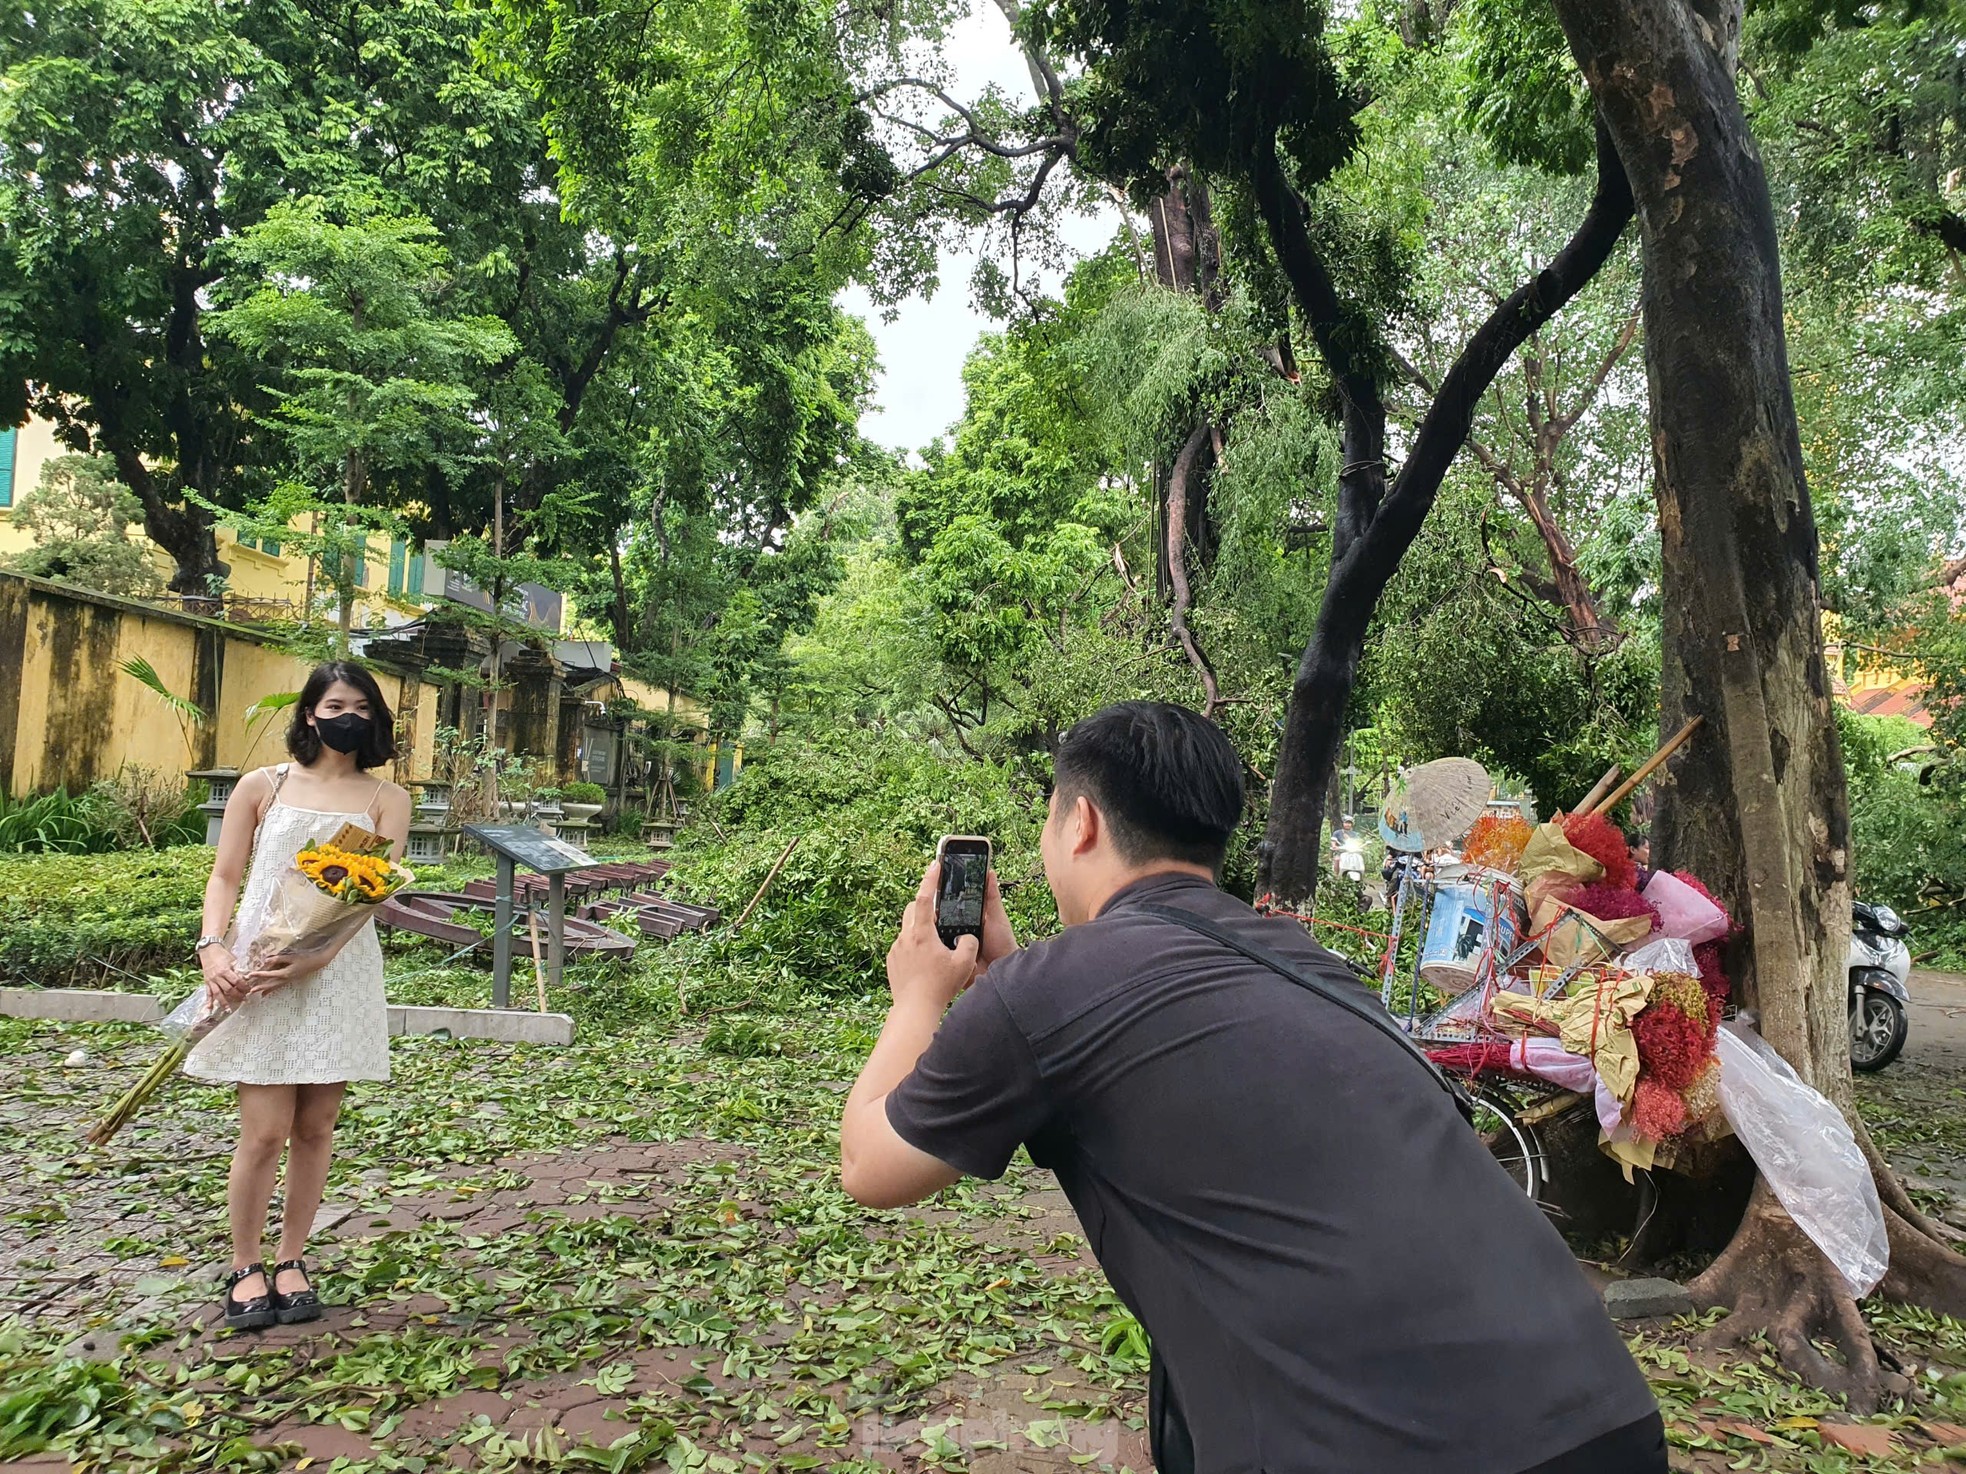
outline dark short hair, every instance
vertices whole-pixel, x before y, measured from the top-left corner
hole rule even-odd
[[[293,708],[293,716],[286,735],[286,745],[295,760],[306,766],[315,761],[322,749],[321,739],[307,720],[332,685],[340,681],[356,688],[368,700],[371,718],[370,736],[356,755],[357,766],[366,771],[395,759],[394,716],[373,675],[364,667],[353,662],[335,661],[318,665],[307,679]]]
[[[1105,817],[1120,856],[1133,865],[1169,858],[1220,870],[1229,839],[1242,817],[1245,798],[1241,764],[1227,738],[1213,722],[1186,708],[1166,702],[1134,701],[1113,704],[1074,725],[1062,738],[1054,758],[1055,787],[1061,798],[1088,797]]]

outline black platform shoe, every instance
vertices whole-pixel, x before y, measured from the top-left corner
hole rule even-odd
[[[245,1267],[232,1270],[227,1277],[224,1299],[224,1323],[228,1328],[241,1330],[263,1328],[276,1323],[275,1297],[272,1293],[272,1276],[265,1276],[263,1264],[255,1263]],[[267,1292],[244,1300],[236,1299],[233,1292],[239,1282],[256,1273],[264,1275],[268,1286]]]
[[[290,1294],[278,1290],[278,1274],[291,1268],[306,1276],[304,1260],[297,1258],[277,1263],[269,1282],[272,1290],[271,1299],[274,1314],[281,1325],[315,1320],[321,1316],[323,1307],[312,1285]]]

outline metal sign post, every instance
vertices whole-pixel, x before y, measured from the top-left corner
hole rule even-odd
[[[509,1007],[516,868],[521,864],[548,877],[548,953],[546,961],[549,986],[558,987],[563,969],[565,952],[564,873],[593,864],[591,856],[572,845],[548,835],[536,827],[521,825],[470,825],[462,830],[492,852],[496,863],[493,1005],[501,1009]]]

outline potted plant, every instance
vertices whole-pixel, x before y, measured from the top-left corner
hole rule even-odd
[[[591,820],[598,816],[606,802],[606,791],[600,784],[582,781],[566,785],[562,792],[562,808],[569,818]]]

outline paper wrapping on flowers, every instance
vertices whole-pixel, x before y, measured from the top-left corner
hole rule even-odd
[[[301,851],[276,877],[258,929],[249,935],[238,935],[232,948],[241,973],[249,972],[282,957],[316,957],[333,953],[374,918],[376,905],[414,878],[409,871],[385,859],[327,845],[312,845]]]
[[[1547,900],[1537,907],[1532,916],[1532,932],[1541,937],[1544,956],[1549,965],[1562,969],[1600,962],[1649,936],[1653,923],[1649,915],[1608,920],[1594,917],[1558,900]]]
[[[320,891],[306,875],[291,867],[276,879],[260,928],[232,949],[242,974],[263,966],[280,957],[317,955],[335,950],[374,918],[373,907],[354,905]]]
[[[1640,894],[1660,912],[1659,931],[1662,936],[1696,944],[1724,938],[1730,929],[1730,921],[1725,911],[1671,872],[1661,870],[1653,873]]]
[[[1551,821],[1537,826],[1524,847],[1515,874],[1527,890],[1548,877],[1580,883],[1596,880],[1603,875],[1603,866],[1571,844],[1559,822]]]
[[[1646,1003],[1651,981],[1647,975],[1609,972],[1583,981],[1585,986],[1563,997],[1538,999],[1515,993],[1497,993],[1491,1005],[1497,1016],[1507,1016],[1554,1031],[1566,1052],[1588,1059],[1615,1098],[1622,1102],[1630,1099],[1639,1074],[1639,1054],[1629,1024]]]

